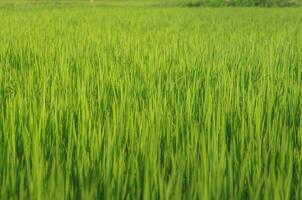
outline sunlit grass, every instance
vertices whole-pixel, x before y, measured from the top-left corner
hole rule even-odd
[[[48,5],[41,6],[27,5],[28,6],[2,7],[0,13],[0,199],[183,199],[301,199],[302,195],[302,99],[302,9],[217,9],[160,8],[144,7],[138,8],[77,6],[73,7]]]

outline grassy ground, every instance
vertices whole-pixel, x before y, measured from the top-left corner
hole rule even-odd
[[[298,8],[273,9],[235,8],[207,8],[109,7],[86,5],[6,5],[0,9],[0,199],[203,199],[302,199],[302,10]]]

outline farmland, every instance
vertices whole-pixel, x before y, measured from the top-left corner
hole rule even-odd
[[[143,5],[115,5],[76,3],[33,3],[7,4],[1,3],[0,11],[0,199],[230,199],[302,199],[302,8],[192,8],[173,6]]]

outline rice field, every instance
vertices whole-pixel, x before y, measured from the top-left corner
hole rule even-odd
[[[0,199],[86,199],[189,199],[302,199],[302,8],[189,8],[151,5],[125,6],[80,3],[76,4],[1,4],[0,5]]]

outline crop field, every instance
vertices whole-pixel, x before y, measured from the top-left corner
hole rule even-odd
[[[83,3],[22,3],[18,4],[0,3],[0,199],[30,199],[34,200],[71,199],[189,199],[302,199],[302,8],[196,8],[150,5],[111,5]]]

